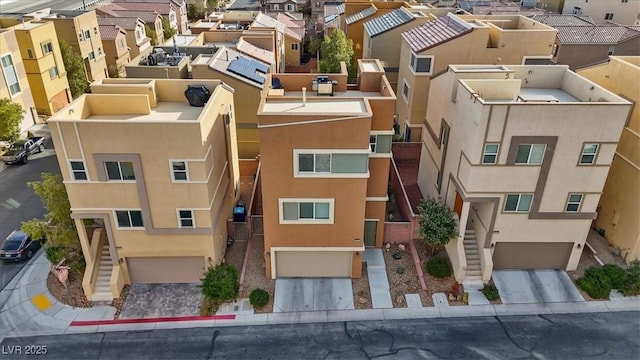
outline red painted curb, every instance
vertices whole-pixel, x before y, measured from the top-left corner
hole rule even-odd
[[[229,315],[200,316],[169,317],[145,318],[110,320],[99,320],[77,321],[72,321],[70,326],[81,326],[104,325],[131,324],[143,323],[166,322],[196,321],[213,320],[234,320],[236,316],[234,313]]]

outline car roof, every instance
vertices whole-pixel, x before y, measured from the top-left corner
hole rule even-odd
[[[20,241],[24,241],[28,236],[27,234],[19,230],[15,230],[7,237],[5,241],[9,241],[13,240]]]

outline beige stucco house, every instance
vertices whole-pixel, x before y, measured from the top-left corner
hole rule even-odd
[[[147,283],[198,283],[207,266],[218,264],[224,257],[227,237],[227,219],[231,217],[239,176],[234,120],[233,89],[217,80],[190,80],[106,79],[91,86],[92,93],[83,95],[49,120],[52,138],[86,261],[83,288],[88,300],[107,301],[118,296],[124,284]],[[184,93],[189,85],[203,85],[212,93],[204,107],[190,106]]]
[[[562,14],[569,14],[585,16],[589,16],[594,19],[597,23],[603,23],[609,21],[613,21],[620,24],[629,25],[640,24],[640,0],[563,0],[562,9]]]

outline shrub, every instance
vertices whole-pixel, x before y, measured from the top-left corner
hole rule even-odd
[[[635,260],[630,263],[627,269],[624,283],[621,289],[619,289],[625,296],[629,296],[640,295],[640,260]]]
[[[444,258],[440,257],[434,257],[429,260],[426,265],[426,269],[427,273],[434,277],[439,278],[444,278],[450,276],[452,272],[452,270],[448,260]]]
[[[227,263],[222,263],[214,267],[209,267],[202,281],[201,287],[204,295],[213,301],[222,302],[237,298],[239,293],[238,270],[233,266]]]
[[[394,259],[398,260],[402,258],[402,253],[399,251],[397,251],[392,254],[393,259]]]
[[[265,306],[269,303],[269,294],[267,291],[260,288],[257,288],[252,291],[249,298],[250,300],[250,304],[257,308],[261,308]]]
[[[602,272],[609,278],[611,286],[614,289],[622,290],[625,285],[627,276],[627,272],[623,269],[617,265],[613,264],[604,264],[600,269],[601,273]]]
[[[610,279],[601,268],[594,267],[592,266],[586,270],[584,276],[577,280],[577,285],[592,298],[597,299],[607,299],[612,288]]]
[[[396,268],[396,272],[399,274],[403,274],[405,272],[405,268],[403,266],[399,266]]]
[[[47,246],[45,249],[45,255],[48,261],[52,264],[58,264],[64,257],[65,259],[65,254],[66,252],[64,248],[59,247]]]
[[[499,298],[499,294],[498,290],[495,285],[490,283],[491,284],[485,284],[483,288],[481,290],[484,295],[489,301],[493,301],[498,299]]]

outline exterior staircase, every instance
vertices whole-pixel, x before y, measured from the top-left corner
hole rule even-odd
[[[473,282],[477,282],[482,283],[482,276],[479,253],[476,239],[475,232],[471,229],[466,229],[463,242],[467,264],[467,267],[464,281],[469,283]]]
[[[113,300],[113,297],[110,285],[110,280],[112,272],[113,266],[110,255],[108,245],[105,245],[102,249],[98,266],[99,266],[95,284],[94,292],[91,300],[94,302],[109,302]]]

